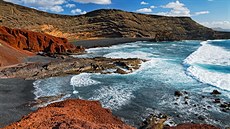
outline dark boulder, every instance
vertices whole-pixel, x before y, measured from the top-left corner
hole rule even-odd
[[[217,90],[214,90],[209,94],[216,95],[220,95],[222,93]]]
[[[178,97],[183,96],[183,93],[179,91],[175,91],[174,94],[174,96]]]

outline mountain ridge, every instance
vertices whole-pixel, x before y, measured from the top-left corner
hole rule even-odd
[[[218,32],[211,29],[203,26],[199,24],[194,21],[189,17],[171,17],[155,15],[134,13],[115,9],[102,9],[89,12],[84,15],[77,15],[73,16],[69,15],[64,15],[52,14],[25,7],[2,1],[0,3],[0,25],[12,28],[27,29],[32,31],[41,32],[55,36],[62,37],[72,40],[96,39],[101,38],[144,38],[151,38],[156,41],[181,40],[203,40],[221,38],[230,38],[230,34],[226,33]]]

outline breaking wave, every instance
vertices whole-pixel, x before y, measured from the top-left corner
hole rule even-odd
[[[213,40],[215,41],[207,41],[201,42],[201,47],[199,47],[197,51],[194,52],[190,55],[184,60],[184,65],[185,65],[187,69],[186,70],[187,74],[193,77],[201,82],[215,86],[225,90],[230,90],[230,55],[230,51],[218,46],[212,45],[212,43],[217,43],[222,44],[220,43],[225,41],[217,41]]]

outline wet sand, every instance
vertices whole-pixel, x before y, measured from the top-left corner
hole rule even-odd
[[[153,39],[151,38],[107,38],[105,39],[86,40],[83,40],[71,42],[75,45],[78,46],[82,46],[86,48],[101,47],[107,47],[112,45],[116,45],[126,43],[140,41],[149,41]]]
[[[33,81],[32,80],[28,81],[20,79],[0,79],[0,128],[10,124],[13,122],[20,120],[22,117],[22,116],[26,115],[32,111],[29,107],[25,105],[29,104],[27,103],[33,100],[35,96],[34,95],[32,91],[34,90],[33,85]]]

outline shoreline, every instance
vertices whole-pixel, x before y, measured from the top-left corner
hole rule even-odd
[[[69,42],[75,45],[76,46],[82,46],[86,48],[86,49],[90,48],[101,47],[110,47],[108,46],[123,44],[131,42],[144,41],[151,41],[154,39],[150,38],[102,38],[104,39],[99,39],[85,40],[81,40]]]

